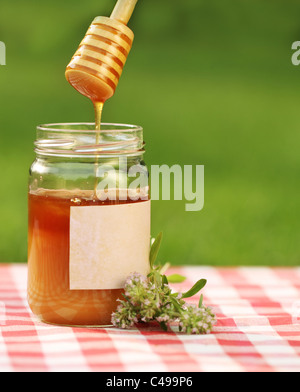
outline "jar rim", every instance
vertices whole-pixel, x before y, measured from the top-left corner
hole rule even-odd
[[[143,128],[140,126],[130,124],[114,123],[101,123],[101,130],[99,131],[95,129],[95,123],[81,122],[76,122],[72,123],[56,123],[42,124],[37,127],[37,130],[42,131],[61,132],[65,132],[67,131],[71,133],[92,132],[96,133],[115,132],[120,132],[124,131],[129,132],[134,132],[143,131]],[[76,127],[81,127],[83,128],[73,129]],[[111,127],[111,129],[106,129],[106,127]],[[91,127],[90,129],[86,129],[86,127]]]
[[[55,156],[73,156],[92,157],[125,155],[130,156],[143,155],[145,144],[143,140],[143,128],[135,125],[107,123],[101,123],[101,131],[95,130],[95,123],[54,123],[41,125],[37,127],[37,137],[35,143],[35,152],[40,155]]]

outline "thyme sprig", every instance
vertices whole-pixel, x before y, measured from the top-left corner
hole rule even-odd
[[[167,277],[166,272],[170,265],[169,263],[162,265],[155,265],[158,255],[162,240],[162,233],[160,233],[153,243],[150,252],[150,265],[151,271],[147,277],[137,273],[131,275],[126,279],[125,287],[124,300],[119,300],[120,304],[115,312],[112,316],[112,322],[114,326],[124,329],[128,329],[141,322],[146,323],[157,321],[163,330],[167,331],[170,323],[178,322],[179,327],[179,331],[188,334],[207,334],[211,332],[216,322],[216,317],[211,309],[203,305],[203,295],[201,295],[200,301],[198,306],[187,304],[184,299],[192,297],[204,288],[208,282],[204,279],[199,280],[190,290],[183,294],[172,292],[169,283],[182,283],[186,278],[180,275],[176,274]]]

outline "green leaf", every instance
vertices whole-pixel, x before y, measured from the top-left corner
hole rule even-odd
[[[167,276],[163,275],[162,278],[162,287],[164,285],[168,285],[169,281],[168,283],[168,279]]]
[[[122,295],[131,306],[131,302],[129,297],[127,297],[123,292]]]
[[[155,285],[158,287],[162,285],[162,282],[163,278],[158,271],[154,271],[153,274]]]
[[[189,298],[194,296],[195,295],[205,287],[207,283],[207,280],[203,279],[201,280],[199,280],[189,291],[184,294],[183,294],[182,298]]]
[[[202,308],[203,304],[203,302],[204,298],[203,293],[200,298],[199,304],[199,308]]]
[[[169,263],[167,263],[160,268],[160,272],[163,276],[171,266],[171,264]]]
[[[172,303],[177,311],[180,313],[182,312],[182,308],[180,304],[178,302],[174,297],[170,297]]]
[[[181,283],[185,281],[186,279],[187,278],[183,276],[178,274],[175,274],[168,276],[168,281],[171,283]]]
[[[160,233],[155,240],[151,248],[150,255],[150,264],[151,268],[153,268],[157,258],[161,244],[162,240],[163,233]]]

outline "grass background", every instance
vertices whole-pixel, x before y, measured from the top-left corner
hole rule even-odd
[[[136,34],[136,40],[116,94],[105,106],[104,121],[143,124],[147,146],[147,164],[205,164],[205,209],[198,213],[185,212],[184,202],[153,202],[153,234],[164,230],[164,241],[160,258],[175,264],[237,265],[299,265],[299,218],[300,126],[299,121],[300,85],[300,68],[291,64],[291,43],[300,40],[299,1],[293,0],[208,0],[140,0],[130,26]],[[93,108],[89,101],[75,92],[64,79],[64,70],[94,17],[98,15],[108,15],[114,6],[114,0],[68,0],[64,1],[0,0],[0,39],[7,45],[7,66],[0,66],[0,156],[1,178],[0,207],[0,262],[25,262],[27,242],[27,181],[28,169],[34,158],[33,145],[36,125],[49,122],[93,121]]]

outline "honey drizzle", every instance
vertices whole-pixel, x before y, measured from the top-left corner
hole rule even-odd
[[[104,102],[93,102],[94,106],[95,114],[95,121],[96,141],[96,146],[100,145],[101,139],[101,133],[100,135],[101,127],[101,122],[103,110]],[[97,194],[98,180],[98,176],[97,178],[99,163],[99,158],[98,154],[100,151],[97,146],[97,153],[95,161],[95,174],[94,195],[94,200],[98,200]]]

